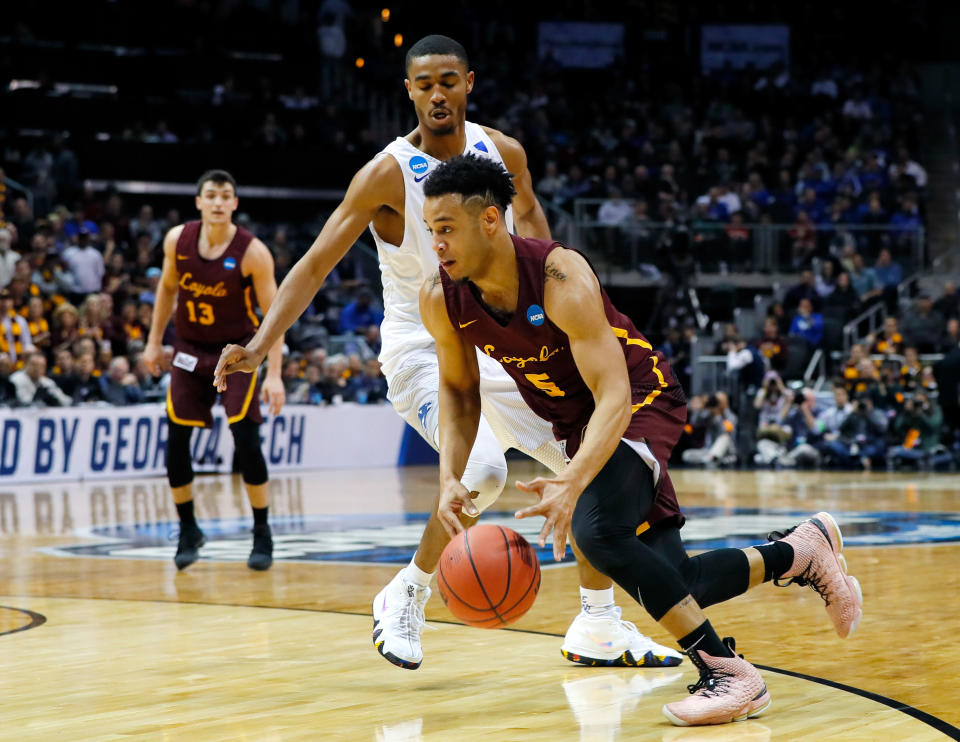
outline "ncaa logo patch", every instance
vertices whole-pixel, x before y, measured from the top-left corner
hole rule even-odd
[[[236,260],[232,257],[228,257],[223,261],[223,265],[226,270],[233,270],[236,266]]]
[[[425,157],[418,155],[411,158],[407,164],[415,176],[413,181],[419,182],[426,177],[429,164]]]
[[[534,304],[528,307],[526,315],[529,322],[535,326],[539,326],[543,324],[545,316],[543,308],[538,305]]]

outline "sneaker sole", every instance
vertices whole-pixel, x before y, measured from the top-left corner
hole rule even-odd
[[[676,716],[670,712],[665,704],[662,708],[662,712],[673,725],[682,727],[699,726],[711,726],[744,721],[761,716],[765,712],[769,709],[772,704],[772,698],[770,698],[762,707],[746,714],[723,720],[707,722],[700,724],[695,724],[686,721]]]
[[[665,655],[657,655],[650,650],[637,660],[629,650],[613,658],[597,658],[561,647],[561,655],[570,662],[592,667],[675,667],[682,663],[682,658]]]
[[[175,555],[174,560],[175,566],[177,567],[178,571],[182,571],[193,564],[199,560],[199,549],[205,545],[205,537],[202,537],[199,543],[196,547],[197,557],[187,562],[182,565],[178,563]]]

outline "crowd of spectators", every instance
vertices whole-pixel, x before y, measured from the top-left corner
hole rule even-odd
[[[152,319],[154,297],[161,272],[163,234],[181,222],[181,214],[173,208],[157,219],[150,204],[141,204],[130,217],[120,196],[114,193],[101,200],[89,194],[70,209],[57,204],[50,213],[34,218],[25,195],[6,185],[0,171],[0,406],[42,405],[47,406],[94,403],[121,405],[160,401],[166,396],[174,337],[172,324],[164,337],[166,357],[161,377],[152,376],[140,360]],[[386,383],[375,355],[379,352],[379,326],[383,317],[378,301],[365,280],[337,273],[288,336],[283,375],[289,401],[313,404],[349,402],[382,403],[386,398]],[[272,233],[279,282],[296,256],[283,228]],[[12,204],[12,218],[5,218],[3,207]],[[336,344],[336,352],[328,354],[326,344]]]

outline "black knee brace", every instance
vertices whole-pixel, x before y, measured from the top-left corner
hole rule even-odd
[[[184,486],[193,482],[194,474],[192,466],[190,447],[191,436],[193,431],[192,427],[174,423],[168,419],[168,438],[166,448],[165,462],[168,480],[171,487],[175,488]]]
[[[265,460],[262,452],[258,424],[246,418],[230,425],[230,429],[234,439],[236,456],[244,482],[251,485],[262,485],[268,481],[268,474]]]
[[[632,597],[638,600],[656,621],[690,592],[676,567],[636,537],[636,527],[645,520],[655,495],[651,470],[629,446],[622,442],[611,458],[579,498],[573,514],[572,534],[582,552],[597,570],[613,579]]]

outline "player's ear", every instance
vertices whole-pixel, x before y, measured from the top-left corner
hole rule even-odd
[[[405,78],[404,83],[405,88],[408,94],[408,98],[412,100],[413,98],[412,94],[411,85],[409,79]]]
[[[201,198],[198,194],[195,198],[195,204],[197,211],[201,210]]]
[[[496,206],[490,205],[484,209],[481,215],[481,222],[485,230],[491,235],[496,229],[500,221],[501,217],[499,210]]]
[[[474,83],[474,71],[467,71],[466,78],[466,91],[469,95],[472,91]]]

